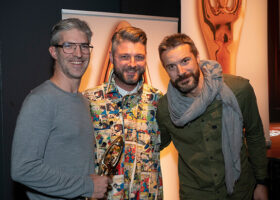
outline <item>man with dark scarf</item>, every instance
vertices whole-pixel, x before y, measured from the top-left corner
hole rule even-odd
[[[167,94],[160,101],[158,107],[157,118],[161,132],[161,149],[167,147],[172,140],[179,154],[178,170],[180,185],[180,199],[205,199],[209,200],[220,199],[224,200],[257,199],[264,200],[268,199],[266,184],[267,176],[267,165],[264,132],[258,109],[254,91],[248,80],[237,76],[222,74],[221,65],[215,61],[200,61],[197,49],[193,41],[186,34],[174,34],[164,38],[159,47],[159,53],[161,61],[170,78]]]

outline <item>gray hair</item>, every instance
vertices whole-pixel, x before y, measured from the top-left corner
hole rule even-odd
[[[60,32],[69,30],[73,29],[77,29],[85,33],[87,37],[89,43],[90,43],[92,35],[92,31],[91,30],[86,22],[76,18],[67,18],[69,19],[64,19],[60,21],[52,27],[51,33],[50,46],[57,45],[61,39],[61,37]]]
[[[125,41],[129,41],[135,43],[139,42],[143,44],[146,48],[147,38],[146,33],[141,29],[140,28],[132,27],[123,27],[125,28],[121,28],[119,31],[115,32],[113,36],[111,41],[112,43],[112,49],[111,49],[113,56],[117,46],[122,42]]]

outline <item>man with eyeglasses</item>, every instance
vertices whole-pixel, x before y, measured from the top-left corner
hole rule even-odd
[[[122,136],[125,143],[124,151],[116,172],[113,176],[112,190],[108,194],[108,199],[121,200],[158,200],[163,198],[163,192],[161,172],[159,157],[160,134],[155,115],[157,111],[157,104],[160,97],[162,96],[160,91],[145,83],[144,74],[146,66],[146,48],[147,38],[144,31],[135,27],[125,27],[116,32],[112,38],[112,48],[110,54],[110,60],[114,66],[110,76],[109,81],[91,89],[89,89],[83,93],[90,101],[91,112],[95,131],[96,143],[96,173],[99,169],[99,164],[105,151],[117,137]]]
[[[55,62],[54,67],[54,73],[51,78],[30,92],[26,98],[19,114],[15,131],[12,148],[12,154],[11,173],[13,180],[22,183],[28,187],[27,192],[28,197],[32,200],[39,199],[43,200],[68,199],[103,198],[107,190],[108,185],[111,181],[108,177],[94,175],[94,154],[93,156],[94,143],[93,130],[87,101],[78,91],[81,79],[89,63],[92,46],[90,44],[92,33],[87,24],[83,21],[73,18],[62,20],[52,28],[49,52]]]

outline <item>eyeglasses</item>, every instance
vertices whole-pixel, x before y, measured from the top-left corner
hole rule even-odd
[[[62,48],[64,53],[69,54],[70,54],[74,53],[77,47],[79,46],[80,49],[83,54],[90,54],[91,50],[92,50],[93,46],[91,46],[87,43],[72,43],[66,42],[61,45],[57,44],[58,45],[52,45],[56,47]]]

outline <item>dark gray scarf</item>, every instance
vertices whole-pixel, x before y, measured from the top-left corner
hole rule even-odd
[[[242,136],[243,118],[237,101],[235,96],[229,87],[223,82],[221,66],[215,61],[209,61],[200,61],[200,67],[204,76],[204,84],[200,95],[194,98],[184,96],[169,82],[167,94],[169,111],[172,122],[177,126],[182,127],[191,121],[203,114],[208,106],[212,103],[215,98],[221,100],[223,104],[222,121],[222,149],[224,157],[225,167],[225,179],[227,190],[230,195],[233,191],[234,185],[238,179],[241,171],[240,154],[242,143]]]

